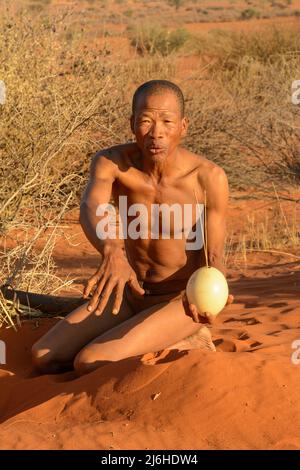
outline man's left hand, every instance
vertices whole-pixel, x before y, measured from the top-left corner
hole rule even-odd
[[[201,313],[199,312],[194,304],[189,304],[186,294],[187,293],[184,293],[183,298],[183,303],[186,315],[192,318],[194,322],[198,323],[209,324],[213,324],[214,320],[215,320],[216,316],[208,312]],[[234,302],[234,296],[230,294],[229,294],[227,299],[226,306]]]

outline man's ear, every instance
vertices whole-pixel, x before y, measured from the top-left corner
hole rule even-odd
[[[185,137],[187,134],[188,127],[189,125],[188,118],[186,117],[185,116],[182,120],[182,126],[181,137]]]
[[[130,120],[130,124],[131,130],[133,134],[135,133],[134,130],[134,117],[135,116],[131,115]]]

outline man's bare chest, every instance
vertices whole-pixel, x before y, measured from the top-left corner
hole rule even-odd
[[[165,179],[158,184],[154,184],[146,178],[141,173],[134,172],[128,174],[117,182],[114,189],[114,200],[124,225],[128,228],[135,229],[131,234],[131,238],[135,239],[140,238],[149,238],[150,234],[152,239],[181,239],[188,236],[195,228],[195,224],[200,224],[199,219],[202,213],[202,206],[197,206],[195,191],[197,195],[198,202],[201,202],[202,188],[198,186],[197,178],[193,175],[173,180]],[[201,227],[199,226],[197,231],[201,232]]]
[[[204,198],[204,192],[198,182],[196,174],[190,174],[176,178],[164,178],[159,182],[152,181],[150,177],[137,169],[132,168],[118,178],[114,184],[113,191],[114,200],[121,196],[126,196],[129,204],[143,204],[147,205],[156,204],[169,204],[167,205],[177,204],[181,205],[188,204],[194,205],[196,202],[195,192],[199,203],[203,202]]]

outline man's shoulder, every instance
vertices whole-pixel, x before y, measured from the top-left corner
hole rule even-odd
[[[97,161],[105,160],[114,164],[121,164],[125,162],[137,149],[136,143],[132,142],[133,143],[128,143],[115,145],[107,148],[102,149],[95,154],[94,160]]]
[[[212,205],[211,201],[217,202],[218,201],[223,201],[222,203],[226,204],[227,199],[228,201],[229,193],[228,179],[224,169],[215,163],[203,157],[202,156],[201,163],[198,169],[197,175],[199,184],[201,188],[206,190],[209,204]]]
[[[225,172],[223,168],[212,161],[203,156],[204,155],[194,153],[184,148],[184,152],[187,158],[189,158],[190,162],[195,165],[198,177],[202,181],[212,181],[218,179],[226,179],[227,177]]]

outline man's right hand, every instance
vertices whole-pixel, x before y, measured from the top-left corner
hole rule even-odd
[[[121,306],[125,285],[128,281],[132,291],[142,296],[145,292],[143,288],[139,285],[136,275],[129,263],[122,249],[123,248],[115,248],[104,254],[103,260],[100,267],[88,281],[83,294],[83,298],[88,298],[89,294],[94,288],[94,291],[87,307],[90,312],[95,311],[95,315],[101,315],[108,301],[113,290],[115,290],[115,299],[112,312],[114,314],[118,314]]]

